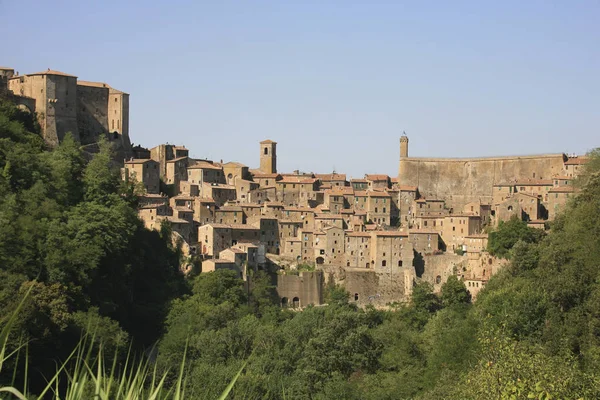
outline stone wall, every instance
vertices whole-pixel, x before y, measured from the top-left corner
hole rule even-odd
[[[108,101],[109,91],[108,87],[100,87],[77,85],[77,116],[80,140],[83,145],[97,142],[99,136],[104,135],[108,133]]]
[[[282,305],[286,304],[291,307],[296,299],[299,307],[304,307],[310,304],[317,305],[323,304],[323,296],[324,280],[322,271],[315,271],[313,272],[301,272],[299,276],[295,275],[277,275],[277,292],[282,302]]]
[[[399,166],[399,179],[400,185],[418,186],[419,191],[424,197],[445,199],[447,206],[459,211],[468,202],[481,200],[485,202],[491,201],[494,184],[510,181],[516,178],[527,179],[549,179],[554,175],[562,173],[564,158],[564,154],[551,154],[549,155],[502,157],[462,159],[428,158],[401,158]]]

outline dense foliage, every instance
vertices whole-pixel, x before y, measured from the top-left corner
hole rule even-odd
[[[53,372],[55,361],[65,358],[84,331],[93,331],[107,353],[127,347],[133,338],[134,348],[148,348],[159,338],[157,352],[148,352],[172,388],[184,363],[186,397],[196,399],[216,399],[241,367],[245,367],[229,398],[240,399],[379,399],[600,398],[600,153],[594,151],[580,190],[546,235],[515,220],[501,224],[490,235],[490,251],[509,260],[509,265],[489,281],[474,304],[462,281],[451,276],[437,296],[427,282],[415,285],[411,303],[387,310],[357,309],[343,289],[334,285],[327,286],[327,306],[309,307],[301,312],[280,308],[271,278],[262,271],[251,275],[250,284],[241,281],[233,272],[220,271],[195,277],[186,283],[178,272],[178,255],[165,234],[145,230],[135,214],[136,188],[120,182],[117,170],[111,168],[110,146],[100,142],[98,153],[88,163],[74,141],[68,137],[55,151],[46,150],[31,116],[4,102],[0,102],[0,315],[10,316],[25,292],[29,292],[8,346],[14,349],[27,340],[31,391]],[[7,360],[15,366],[17,384],[23,377],[23,357]],[[0,385],[13,380],[13,376],[1,375]]]
[[[31,115],[18,109],[8,102],[0,99],[0,315],[7,317],[19,302],[20,295],[34,286],[20,315],[8,348],[16,348],[21,341],[27,341],[29,349],[29,375],[33,383],[53,374],[56,360],[66,358],[84,330],[92,329],[108,348],[128,348],[128,338],[133,337],[136,348],[151,345],[160,337],[170,300],[185,293],[185,283],[178,271],[178,253],[169,246],[169,239],[145,229],[137,216],[135,205],[136,188],[121,182],[118,168],[112,166],[111,146],[101,141],[98,152],[88,163],[75,141],[69,136],[53,151],[47,150]]]

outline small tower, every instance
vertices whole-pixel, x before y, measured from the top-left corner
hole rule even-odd
[[[260,169],[262,173],[269,174],[277,172],[276,163],[276,147],[277,143],[273,141],[269,140],[264,141],[260,142]]]
[[[404,131],[403,134],[400,139],[400,158],[404,158],[408,157],[408,146],[409,140]]]

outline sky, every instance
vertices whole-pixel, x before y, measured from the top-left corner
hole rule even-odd
[[[13,68],[23,74],[52,69],[70,73],[84,80],[101,81],[130,94],[130,137],[133,142],[149,148],[164,142],[188,146],[191,157],[241,162],[252,168],[259,167],[259,142],[267,138],[277,142],[278,171],[338,172],[361,178],[366,173],[398,174],[399,138],[405,130],[409,138],[410,157],[469,157],[567,152],[582,154],[600,144],[600,1],[355,1],[351,0],[205,1],[92,1],[0,0],[0,65]]]

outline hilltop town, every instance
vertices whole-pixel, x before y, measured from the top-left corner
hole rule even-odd
[[[122,179],[138,182],[142,188],[138,215],[147,228],[158,230],[167,223],[188,261],[183,263],[182,269],[185,274],[197,267],[202,274],[224,268],[235,270],[246,280],[251,278],[250,270],[264,269],[274,273],[282,306],[300,308],[310,304],[322,305],[324,287],[329,283],[342,284],[356,304],[384,306],[389,303],[406,301],[416,281],[427,280],[437,291],[450,275],[457,275],[474,297],[504,263],[487,252],[488,228],[515,217],[538,229],[546,229],[575,191],[573,183],[586,161],[585,157],[561,154],[465,159],[414,158],[409,156],[409,138],[405,135],[400,137],[398,175],[369,174],[360,179],[348,179],[344,173],[321,173],[283,172],[277,170],[277,142],[265,139],[256,147],[258,169],[233,161],[226,162],[191,158],[185,145],[163,144],[150,149],[132,145],[129,138],[129,95],[104,83],[78,80],[75,76],[52,70],[19,76],[10,68],[0,68],[0,90],[22,108],[36,114],[45,142],[54,147],[70,132],[91,154],[101,136],[112,143],[122,167]]]

